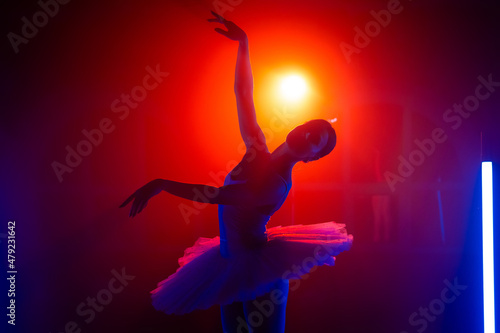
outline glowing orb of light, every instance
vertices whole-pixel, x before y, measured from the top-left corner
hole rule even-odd
[[[307,84],[303,77],[299,75],[290,75],[283,78],[280,85],[280,92],[283,99],[288,102],[296,102],[304,98],[304,97],[307,92]]]

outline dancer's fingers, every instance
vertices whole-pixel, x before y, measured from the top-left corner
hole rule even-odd
[[[226,20],[222,17],[222,16],[218,14],[213,11],[211,11],[212,15],[214,15],[217,20],[222,23]]]
[[[129,217],[130,215],[130,217],[134,217],[137,213],[139,202],[137,198],[133,203],[131,209]]]
[[[229,38],[228,31],[226,31],[220,28],[215,28],[215,31]]]
[[[135,193],[133,194],[126,199],[119,207],[120,208],[124,207],[132,200],[133,200]]]
[[[141,204],[139,209],[137,213],[140,213],[147,205],[148,201],[146,200],[144,200]]]

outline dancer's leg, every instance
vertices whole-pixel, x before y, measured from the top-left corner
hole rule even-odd
[[[245,317],[251,330],[248,332],[255,333],[261,333],[265,332],[270,333],[283,333],[285,329],[286,306],[289,288],[288,280],[278,280],[270,293],[263,295],[252,301],[244,302]]]
[[[246,325],[245,318],[243,302],[236,302],[228,305],[221,306],[221,315],[223,330],[224,333],[249,333],[251,332]]]

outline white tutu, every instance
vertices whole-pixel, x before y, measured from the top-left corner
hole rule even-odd
[[[347,234],[344,225],[331,222],[311,225],[298,225],[269,228],[267,232],[267,242],[252,248],[245,248],[231,254],[229,258],[222,257],[219,250],[220,246],[220,238],[199,238],[193,246],[185,250],[184,256],[178,260],[180,265],[176,272],[160,283],[152,293],[153,304],[155,308],[169,314],[183,314],[198,309],[205,309],[215,305],[224,305],[236,302],[248,301],[271,291],[275,281],[282,279],[298,279],[301,275],[306,274],[315,266],[334,265],[335,256],[351,247],[353,236]]]

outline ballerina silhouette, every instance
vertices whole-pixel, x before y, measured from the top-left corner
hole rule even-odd
[[[194,246],[187,249],[183,257],[179,259],[180,266],[176,272],[163,281],[151,292],[154,307],[169,314],[182,314],[220,304],[223,332],[284,332],[286,306],[290,279],[298,279],[316,266],[334,265],[334,256],[350,248],[353,236],[347,234],[343,225],[331,222],[308,225],[295,225],[265,229],[270,218],[283,204],[291,187],[291,175],[294,165],[300,161],[307,162],[319,159],[332,151],[336,143],[336,133],[329,122],[321,119],[312,120],[295,128],[288,134],[284,143],[270,153],[263,133],[257,122],[253,98],[253,80],[249,56],[249,45],[246,33],[234,23],[213,12],[214,17],[207,21],[223,24],[228,31],[216,27],[217,32],[239,43],[234,85],[241,136],[246,146],[246,152],[241,161],[226,177],[222,187],[183,183],[170,180],[156,179],[138,189],[119,207],[124,207],[133,200],[129,215],[133,217],[145,208],[149,199],[162,191],[190,200],[218,204],[218,210],[220,237],[198,239]],[[208,194],[202,197],[199,193]]]

